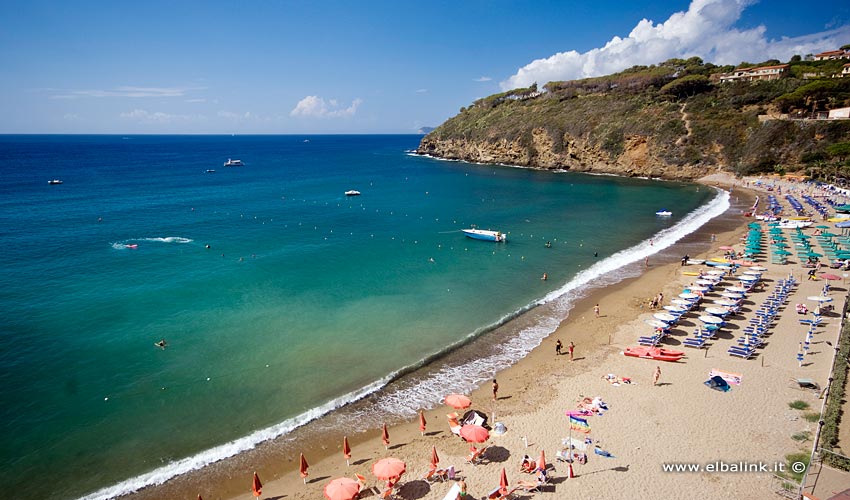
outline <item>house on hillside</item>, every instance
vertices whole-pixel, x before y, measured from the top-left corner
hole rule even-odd
[[[828,119],[850,119],[850,107],[846,107],[844,108],[839,108],[830,110],[828,114]]]
[[[845,64],[842,69],[841,76],[844,77],[850,76],[850,63],[846,64]]]
[[[828,51],[817,54],[813,56],[815,61],[833,60],[844,59],[850,59],[850,50],[844,50],[840,49],[838,50]]]
[[[743,81],[747,82],[769,80],[774,80],[787,76],[789,64],[783,64],[781,65],[768,66],[749,68],[739,68],[730,73],[722,74],[718,76],[721,83],[728,82]]]

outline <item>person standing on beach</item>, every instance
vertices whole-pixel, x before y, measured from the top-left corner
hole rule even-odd
[[[570,360],[571,361],[573,361],[574,357],[574,350],[575,346],[573,342],[571,341],[568,346],[568,352]]]
[[[493,379],[492,385],[493,397],[493,401],[497,401],[497,394],[499,387],[499,386],[496,379]]]
[[[555,346],[556,354],[557,355],[561,355],[562,353],[562,343],[560,339],[557,339]]]
[[[660,366],[656,366],[656,367],[653,374],[653,386],[656,386],[660,378],[661,372]]]
[[[600,316],[600,309],[599,304],[596,304],[594,307],[594,312],[596,317],[599,318]]]

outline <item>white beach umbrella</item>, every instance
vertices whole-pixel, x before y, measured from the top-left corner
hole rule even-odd
[[[703,322],[707,324],[717,324],[724,323],[722,319],[715,316],[701,315],[698,319]]]
[[[810,296],[806,298],[809,300],[820,302],[829,302],[833,300],[831,297],[821,296]]]

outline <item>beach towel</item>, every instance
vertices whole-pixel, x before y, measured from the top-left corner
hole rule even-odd
[[[579,432],[590,433],[591,429],[586,419],[578,418],[580,417],[568,416],[571,429]]]
[[[717,369],[713,369],[708,373],[709,378],[714,378],[712,377],[718,376],[724,379],[727,383],[735,385],[740,385],[742,381],[742,375],[734,373],[726,372]]]
[[[715,376],[703,383],[710,388],[723,392],[727,392],[732,389],[727,382],[723,378],[719,376]]]
[[[594,453],[601,456],[608,458],[615,458],[612,454],[598,447],[594,447]]]
[[[587,416],[592,416],[596,414],[593,411],[585,409],[580,409],[578,410],[568,410],[564,413],[568,416],[576,416],[580,417]]]

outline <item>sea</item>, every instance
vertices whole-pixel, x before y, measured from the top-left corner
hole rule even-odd
[[[20,499],[107,499],[152,485],[240,453],[323,416],[335,426],[378,427],[382,421],[411,419],[419,409],[435,407],[449,392],[466,392],[526,355],[566,318],[573,303],[589,290],[640,274],[638,263],[672,245],[730,207],[729,193],[698,184],[443,161],[413,154],[421,135],[204,136],[0,135],[0,357],[0,490]],[[460,231],[471,226],[506,233],[505,244],[469,239]],[[366,397],[374,404],[355,418],[333,418]],[[223,167],[229,158],[242,160],[243,167]],[[654,215],[661,208],[673,212],[671,218]]]

